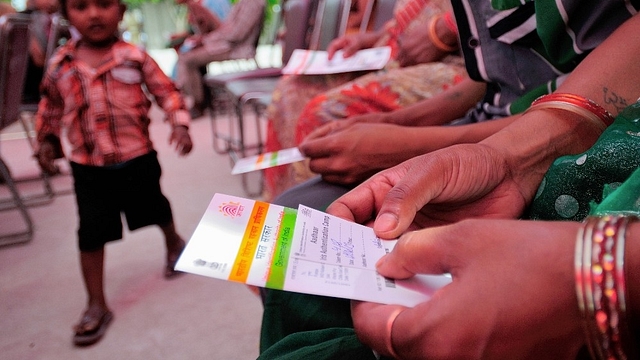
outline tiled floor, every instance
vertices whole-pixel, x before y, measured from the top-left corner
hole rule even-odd
[[[163,278],[164,252],[160,231],[154,227],[125,233],[124,240],[107,246],[106,265],[106,294],[116,318],[102,341],[88,348],[75,348],[71,343],[72,326],[79,318],[85,304],[85,295],[80,274],[75,235],[76,219],[74,195],[68,191],[71,186],[70,176],[64,175],[53,179],[54,190],[60,193],[49,203],[29,208],[35,224],[35,234],[30,242],[22,245],[0,247],[0,359],[252,359],[257,356],[259,328],[262,309],[259,299],[243,285],[188,274],[168,281]],[[193,153],[183,158],[176,155],[168,145],[169,128],[161,121],[162,115],[157,111],[153,117],[151,132],[163,169],[162,186],[172,205],[179,232],[187,239],[193,232],[215,191],[244,197],[239,178],[230,175],[230,158],[213,152],[209,119],[203,118],[194,121],[191,130],[195,146]],[[3,130],[0,150],[16,178],[36,176],[38,171],[25,139],[7,140],[14,128]],[[0,215],[0,233],[20,223],[20,218],[10,211],[2,211]],[[19,185],[25,195],[40,190],[40,181]],[[5,185],[0,185],[0,196],[8,196]]]

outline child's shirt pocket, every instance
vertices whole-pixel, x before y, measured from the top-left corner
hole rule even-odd
[[[137,67],[123,66],[119,66],[110,70],[110,76],[112,80],[108,82],[110,86],[108,87],[109,95],[113,100],[115,106],[126,106],[135,107],[143,105],[148,101],[142,89],[143,77],[141,72]]]

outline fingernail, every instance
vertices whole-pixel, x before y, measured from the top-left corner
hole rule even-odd
[[[388,213],[384,213],[379,215],[375,222],[374,226],[375,230],[384,232],[393,230],[397,227],[398,223],[397,217],[395,215]]]

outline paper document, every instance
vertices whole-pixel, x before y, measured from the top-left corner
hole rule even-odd
[[[368,70],[378,70],[384,67],[390,59],[391,51],[390,47],[386,46],[360,50],[348,58],[344,58],[342,50],[337,51],[331,60],[328,59],[328,53],[325,51],[318,51],[298,49],[294,50],[287,64],[282,71],[283,74],[306,74],[310,75],[317,74],[329,74]]]
[[[377,260],[392,249],[396,241],[385,241],[376,237],[371,228],[344,220],[304,206],[296,210],[263,202],[216,193],[177,263],[176,270],[268,288],[357,300],[412,306],[429,299],[436,290],[451,282],[448,276],[418,275],[406,280],[393,280],[382,277],[374,270]]]
[[[270,152],[244,158],[238,160],[232,169],[231,174],[239,174],[263,169],[281,165],[287,164],[304,160],[305,158],[297,148],[289,148],[273,152]]]

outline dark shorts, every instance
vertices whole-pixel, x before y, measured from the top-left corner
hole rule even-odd
[[[71,162],[79,217],[78,239],[80,251],[92,251],[101,249],[107,242],[121,239],[123,229],[121,213],[124,213],[129,230],[133,230],[150,225],[166,225],[172,222],[172,214],[169,202],[162,192],[160,186],[161,167],[158,161],[156,151],[117,165],[104,167],[87,166]]]

